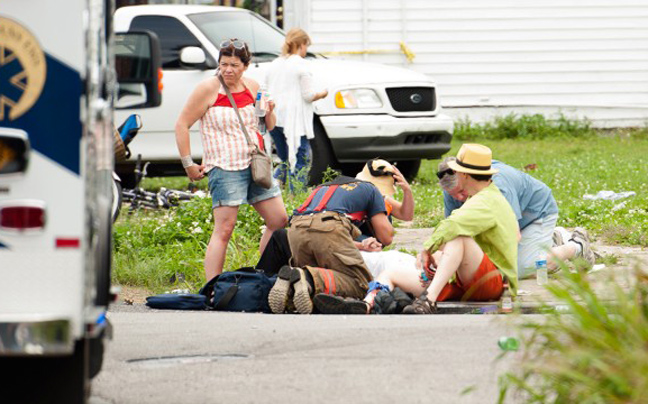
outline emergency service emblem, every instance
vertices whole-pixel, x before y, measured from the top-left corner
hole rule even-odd
[[[17,119],[29,110],[39,98],[46,79],[46,61],[45,56],[35,37],[25,28],[11,19],[0,17],[0,121],[7,119],[11,121]]]

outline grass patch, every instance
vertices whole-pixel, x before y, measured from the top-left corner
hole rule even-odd
[[[482,138],[478,141],[492,148],[495,158],[521,170],[529,164],[537,164],[537,169],[527,172],[551,187],[560,209],[559,225],[570,228],[584,226],[595,236],[610,244],[648,246],[648,168],[645,164],[645,157],[648,153],[647,129],[622,130],[600,134],[581,124],[564,122],[557,136],[546,135],[543,122],[536,117],[517,124],[509,118],[491,124],[493,128],[524,126],[519,135],[504,135],[494,139]],[[140,211],[128,216],[126,208],[114,228],[115,247],[113,276],[116,283],[137,286],[143,286],[157,292],[179,287],[197,290],[204,282],[203,257],[213,226],[210,197],[191,201],[169,211]],[[239,210],[238,223],[228,248],[225,266],[226,270],[254,264],[258,259],[258,246],[263,224],[260,217],[251,207],[245,205]],[[416,204],[413,228],[434,227],[443,217],[442,193],[435,175],[438,161],[423,161],[418,177],[412,184]],[[166,178],[147,178],[142,185],[145,189],[156,190],[162,187],[186,190],[189,181],[182,177]],[[582,198],[583,194],[595,194],[600,190],[635,191],[637,195],[621,201],[589,201]],[[308,191],[292,195],[284,188],[283,196],[288,214],[306,198]],[[450,155],[455,155],[463,141],[456,139],[452,144]],[[325,176],[328,181],[337,173],[330,169]],[[207,189],[207,180],[198,182],[199,189]],[[476,127],[472,125],[473,132],[488,133]],[[458,129],[458,137],[464,137],[467,132]]]
[[[500,376],[500,402],[504,402],[508,395],[513,395],[516,402],[535,403],[642,403],[648,401],[648,274],[637,269],[633,275],[628,289],[622,288],[612,274],[606,283],[611,294],[604,298],[593,290],[585,272],[570,273],[564,270],[556,283],[549,284],[547,288],[553,297],[566,306],[570,314],[563,314],[550,309],[540,322],[537,317],[525,317],[521,325],[522,355],[515,371],[508,372]]]
[[[560,210],[558,225],[571,228],[582,225],[607,243],[629,245],[648,246],[648,169],[644,162],[648,151],[648,140],[639,137],[629,136],[595,136],[587,139],[574,138],[566,139],[514,140],[487,140],[481,142],[492,149],[494,157],[520,170],[530,164],[536,164],[537,168],[527,173],[541,180],[552,189]],[[412,187],[416,202],[414,227],[434,227],[443,216],[442,193],[435,176],[437,161],[424,161],[419,174]],[[600,190],[623,191],[636,191],[636,196],[617,201],[603,200],[583,200],[583,194],[595,194]],[[449,155],[455,155],[462,142],[455,141]]]
[[[530,140],[553,138],[587,138],[596,135],[596,131],[591,126],[590,122],[586,120],[571,120],[560,114],[556,119],[549,119],[540,114],[528,115],[519,115],[512,113],[505,116],[494,117],[494,121],[476,125],[467,118],[459,119],[455,124],[454,138],[461,141],[478,139],[485,140],[521,139]]]

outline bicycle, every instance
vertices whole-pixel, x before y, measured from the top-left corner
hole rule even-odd
[[[146,191],[139,185],[143,179],[147,177],[147,167],[151,163],[147,162],[142,166],[141,154],[138,154],[134,171],[135,177],[135,187],[132,189],[122,189],[122,202],[130,203],[129,214],[140,208],[155,209],[167,209],[178,206],[181,202],[190,200],[198,195],[197,193],[172,189],[168,189],[163,187],[157,192]]]

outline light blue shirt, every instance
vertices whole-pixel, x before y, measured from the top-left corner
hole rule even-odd
[[[550,188],[542,182],[529,175],[499,161],[493,159],[492,166],[500,171],[492,176],[493,181],[510,204],[516,216],[521,230],[536,220],[552,214],[558,214],[558,207]],[[464,204],[450,196],[447,192],[443,191],[444,197],[445,216],[448,217],[452,211],[460,207]]]

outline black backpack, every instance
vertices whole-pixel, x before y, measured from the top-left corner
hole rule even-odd
[[[251,312],[262,312],[271,313],[268,303],[268,295],[276,280],[276,276],[269,277],[261,270],[254,269],[253,267],[244,267],[235,271],[225,272],[214,277],[203,286],[199,292],[200,295],[205,296],[208,305],[215,310],[226,311]]]

